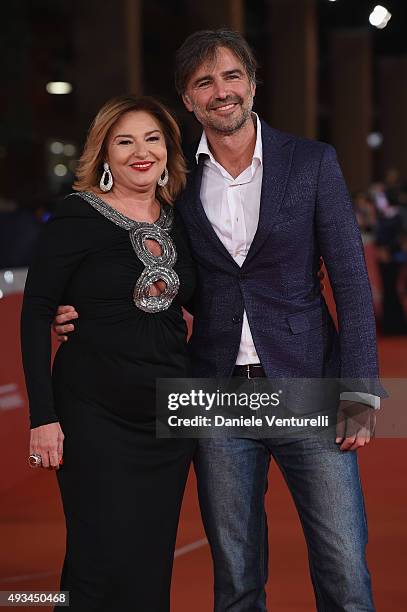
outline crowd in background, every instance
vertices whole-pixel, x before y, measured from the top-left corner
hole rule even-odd
[[[400,177],[399,172],[395,169],[390,169],[382,183],[374,183],[364,192],[355,193],[353,198],[356,216],[360,227],[365,248],[369,274],[371,279],[380,333],[387,335],[398,335],[407,334],[407,181]],[[55,199],[42,197],[17,202],[0,197],[0,270],[28,267],[33,249],[42,225],[48,218],[55,204]]]
[[[365,248],[370,250],[372,256],[367,258],[369,271],[373,277],[375,272],[371,266],[376,266],[379,279],[380,305],[379,320],[381,332],[386,335],[401,335],[407,333],[407,320],[406,316],[407,298],[407,182],[399,176],[399,172],[395,169],[390,169],[387,173],[384,181],[380,183],[373,183],[366,192],[355,193],[354,200],[355,213],[361,230]]]

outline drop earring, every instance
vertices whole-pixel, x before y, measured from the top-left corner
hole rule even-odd
[[[103,165],[104,171],[100,180],[100,188],[103,192],[107,192],[110,191],[113,185],[113,177],[108,163],[106,162],[105,161]]]
[[[158,185],[161,187],[165,187],[166,186],[168,182],[169,174],[167,168],[166,166],[162,176],[160,177],[158,181]]]

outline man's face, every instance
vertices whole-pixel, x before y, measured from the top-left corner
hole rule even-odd
[[[244,67],[235,54],[229,48],[219,47],[213,61],[203,62],[189,80],[183,99],[185,106],[189,111],[194,113],[197,119],[202,125],[204,129],[210,129],[222,134],[231,134],[241,128],[250,119],[255,91],[255,85],[249,79]]]

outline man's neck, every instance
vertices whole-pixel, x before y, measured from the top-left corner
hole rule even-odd
[[[209,129],[205,130],[209,148],[217,162],[234,178],[240,175],[252,162],[256,141],[255,115],[253,115],[239,130],[231,134],[222,134]]]

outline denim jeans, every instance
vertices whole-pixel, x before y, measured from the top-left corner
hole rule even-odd
[[[365,548],[367,541],[367,527],[356,452],[352,451],[342,452],[332,438],[312,436],[304,439],[274,438],[259,440],[241,438],[203,439],[199,441],[195,462],[201,511],[213,558],[215,585],[215,612],[266,612],[265,586],[268,575],[268,555],[267,522],[264,506],[268,470],[271,457],[276,461],[286,481],[297,508],[307,542],[310,570],[318,612],[374,612],[370,577],[365,558]]]

